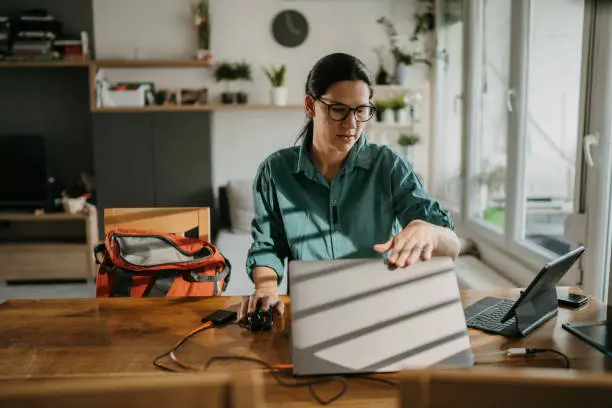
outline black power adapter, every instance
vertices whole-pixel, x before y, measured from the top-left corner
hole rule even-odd
[[[211,322],[215,326],[221,326],[229,323],[237,319],[237,312],[228,310],[218,310],[208,315],[202,319],[202,323]]]

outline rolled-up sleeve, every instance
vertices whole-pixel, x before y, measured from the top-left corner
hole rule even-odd
[[[252,271],[255,266],[264,266],[272,268],[276,272],[279,285],[284,275],[284,262],[289,252],[279,208],[274,193],[275,189],[271,177],[269,164],[265,161],[259,168],[253,184],[254,214],[251,227],[253,242],[247,256],[246,267],[249,278],[253,281]]]
[[[391,172],[391,186],[393,197],[393,203],[396,215],[403,229],[412,221],[418,219],[440,226],[447,227],[454,230],[454,222],[446,209],[442,208],[439,202],[430,197],[414,169],[409,163],[397,155],[393,161],[393,166]]]

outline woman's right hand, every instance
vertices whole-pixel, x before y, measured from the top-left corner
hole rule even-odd
[[[268,267],[259,266],[253,269],[252,274],[255,285],[255,291],[252,295],[244,297],[239,311],[238,321],[246,320],[247,315],[253,313],[257,310],[257,305],[260,299],[262,303],[261,306],[263,311],[267,311],[271,307],[275,307],[277,314],[282,318],[284,311],[284,303],[279,299],[278,292],[277,274],[274,270]]]
[[[279,299],[277,288],[269,287],[256,288],[256,290],[252,295],[244,297],[241,306],[239,316],[239,321],[245,320],[247,315],[256,312],[258,303],[261,299],[261,307],[263,311],[268,311],[271,307],[275,307],[276,312],[279,316],[283,316],[284,312],[284,303]]]

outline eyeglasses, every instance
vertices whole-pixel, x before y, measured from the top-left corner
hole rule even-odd
[[[315,98],[327,106],[328,110],[328,115],[331,120],[338,121],[342,121],[346,119],[351,112],[353,112],[355,119],[359,122],[366,122],[370,120],[374,115],[376,111],[375,107],[371,105],[362,105],[355,108],[351,108],[350,106],[340,103],[331,103],[327,102],[320,98]]]

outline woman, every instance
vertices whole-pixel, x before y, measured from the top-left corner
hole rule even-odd
[[[372,98],[372,80],[364,64],[355,57],[340,52],[324,57],[315,64],[307,79],[304,105],[308,120],[300,136],[302,146],[283,149],[268,156],[259,167],[253,186],[255,214],[252,224],[253,243],[247,258],[247,270],[255,285],[255,292],[242,303],[241,316],[255,311],[257,303],[261,298],[263,311],[274,305],[282,315],[284,307],[278,298],[278,283],[284,277],[284,259],[322,259],[382,257],[389,252],[388,262],[401,267],[436,256],[457,257],[461,245],[453,231],[454,225],[447,212],[428,196],[411,165],[387,147],[368,143],[363,133],[368,122],[375,114]]]

